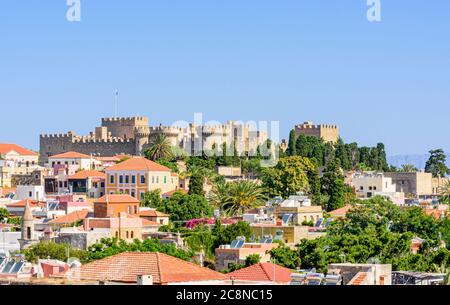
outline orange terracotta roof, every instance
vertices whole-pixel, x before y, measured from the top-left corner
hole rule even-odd
[[[13,203],[5,205],[8,207],[25,207],[27,203],[28,203],[30,207],[35,207],[43,205],[43,203],[40,203],[36,201],[28,199],[26,199]]]
[[[141,217],[168,217],[170,216],[166,214],[155,210],[147,210],[145,211],[141,211],[138,215]]]
[[[55,155],[49,157],[49,159],[90,159],[91,157],[91,156],[84,154],[72,151],[64,153]]]
[[[332,211],[328,213],[333,217],[345,217],[345,216],[352,207],[351,205],[347,205],[343,207]]]
[[[89,177],[94,177],[99,178],[106,179],[106,177],[105,173],[99,171],[93,170],[82,170],[84,171],[80,171],[73,175],[69,176],[69,179],[85,179]]]
[[[38,154],[30,150],[24,148],[15,144],[10,144],[0,143],[0,154],[6,154],[12,151],[14,151],[21,155],[32,156],[38,156]]]
[[[108,171],[116,171],[129,170],[150,171],[159,171],[170,172],[170,169],[166,167],[155,162],[154,162],[142,157],[134,157],[120,163],[112,166],[106,169]]]
[[[178,190],[173,190],[165,193],[161,195],[166,197],[170,197],[176,192],[180,192],[186,194],[189,192],[183,189],[176,189]]]
[[[237,270],[226,275],[230,279],[232,278],[236,280],[259,281],[267,281],[281,283],[289,283],[291,280],[291,275],[294,271],[284,267],[271,263],[259,263],[249,267]]]
[[[425,214],[429,216],[431,216],[436,219],[440,219],[446,216],[446,211],[434,209],[431,210],[425,210]]]
[[[76,222],[80,220],[83,220],[88,217],[89,213],[89,210],[83,209],[85,210],[76,211],[55,219],[48,222],[50,224],[71,224]]]
[[[352,285],[356,285],[358,286],[360,285],[366,280],[367,274],[366,272],[360,272],[355,280],[354,280]]]
[[[161,227],[162,225],[156,222],[148,220],[144,218],[140,218],[139,216],[128,214],[127,213],[127,217],[130,218],[139,218],[141,219],[142,227],[154,227],[156,226]]]
[[[133,197],[127,194],[107,194],[100,198],[95,201],[95,203],[139,203],[140,201]]]
[[[109,281],[113,282],[132,283],[136,283],[138,275],[153,275],[153,284],[162,284],[198,281],[226,280],[226,276],[210,269],[202,267],[162,253],[150,252],[126,252],[105,258],[83,265],[79,268],[75,268],[62,275],[56,275],[56,277],[72,277],[81,280]]]

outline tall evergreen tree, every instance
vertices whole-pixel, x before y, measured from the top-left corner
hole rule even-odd
[[[425,172],[430,173],[432,173],[433,177],[444,177],[449,174],[450,174],[450,169],[447,167],[446,162],[446,155],[443,149],[437,149],[435,150],[431,150],[429,151],[430,155],[425,167]]]
[[[288,145],[287,154],[290,156],[294,156],[297,154],[296,151],[296,134],[294,129],[293,128],[290,132],[289,137],[289,141]]]

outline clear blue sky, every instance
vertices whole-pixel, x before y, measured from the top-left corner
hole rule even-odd
[[[449,153],[450,106],[450,0],[382,0],[382,23],[369,23],[366,18],[366,0],[135,0],[82,0],[82,21],[70,24],[65,17],[67,7],[64,0],[5,0],[0,3],[0,110],[1,116],[0,141],[17,143],[34,149],[38,149],[40,133],[75,131],[81,134],[87,133],[99,124],[101,117],[114,115],[114,89],[120,90],[119,115],[148,115],[152,124],[169,124],[177,120],[193,120],[193,112],[203,112],[206,120],[280,120],[282,137],[286,138],[293,125],[308,120],[323,123],[339,124],[344,141],[356,141],[362,145],[374,145],[380,141],[386,143],[388,154],[425,153],[432,148],[442,147]]]

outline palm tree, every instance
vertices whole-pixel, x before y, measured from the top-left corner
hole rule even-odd
[[[230,196],[229,198],[230,190],[230,183],[222,182],[220,183],[216,183],[210,193],[208,197],[209,202],[215,206],[215,207],[220,209],[224,206],[230,203]]]
[[[444,280],[443,285],[450,285],[450,267],[447,267],[444,263],[440,266],[435,265],[437,264],[433,264],[435,271],[436,272],[443,274],[444,274]]]
[[[169,141],[166,137],[166,136],[162,134],[159,134],[151,140],[149,144],[149,146],[145,151],[145,156],[149,159],[153,161],[156,161],[160,159],[171,159],[173,156],[171,145]]]
[[[444,200],[447,202],[449,202],[450,200],[450,180],[447,180],[443,185],[438,188],[439,195],[446,199]]]
[[[265,201],[266,197],[264,194],[264,189],[260,186],[255,183],[248,181],[244,180],[230,183],[229,186],[228,194],[226,197],[226,201],[222,207],[225,212],[229,215],[236,216],[242,214],[245,210],[257,207],[261,205]]]
[[[410,164],[403,164],[401,167],[400,171],[403,172],[417,172],[418,170],[414,165]]]

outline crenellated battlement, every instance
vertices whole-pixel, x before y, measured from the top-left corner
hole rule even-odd
[[[72,132],[69,132],[64,134],[63,133],[47,134],[40,134],[40,138],[44,138],[44,139],[48,138],[65,139],[71,139],[77,136]]]
[[[326,124],[314,124],[311,122],[305,122],[305,123],[297,125],[294,127],[298,130],[313,129],[319,130],[322,129],[338,129],[340,128],[336,125]]]
[[[132,117],[110,117],[102,118],[102,123],[105,122],[105,123],[110,122],[117,122],[126,123],[124,122],[134,123],[139,122],[144,123],[148,123],[148,118],[143,116],[136,116]]]
[[[165,126],[159,125],[161,126],[157,126],[149,127],[150,132],[159,132],[176,133],[180,133],[184,131],[185,130],[181,127],[175,126]]]
[[[130,139],[118,138],[119,137],[104,139],[100,139],[89,137],[81,137],[83,138],[78,138],[73,140],[72,143],[134,143],[134,139]]]

